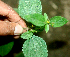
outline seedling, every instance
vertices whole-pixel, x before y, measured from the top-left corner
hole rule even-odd
[[[46,52],[48,52],[46,43],[43,39],[43,38],[33,35],[33,33],[36,33],[44,30],[45,28],[46,34],[49,30],[49,26],[54,27],[60,27],[67,23],[69,21],[65,18],[60,16],[55,16],[49,19],[47,14],[45,12],[43,17],[42,12],[42,8],[41,1],[39,0],[19,0],[19,3],[18,8],[14,8],[15,11],[24,19],[29,23],[33,24],[27,27],[29,28],[22,28],[27,30],[28,31],[22,34],[21,35],[20,37],[24,39],[28,39],[24,42],[22,49],[23,53],[25,57],[47,57],[48,55],[48,53]],[[0,53],[1,56],[3,56],[9,53],[9,52],[5,54],[1,53]],[[0,51],[1,52],[1,48]]]

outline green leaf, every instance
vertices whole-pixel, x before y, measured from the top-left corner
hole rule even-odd
[[[19,8],[12,8],[18,13],[19,15],[18,9]]]
[[[41,38],[37,36],[33,35],[33,37],[25,41],[22,48],[24,48],[22,50],[24,54],[25,57],[47,57],[48,55],[47,51],[48,53],[46,42]]]
[[[21,35],[20,37],[24,39],[28,39],[32,37],[33,33],[30,31],[28,31],[22,34]]]
[[[60,27],[67,23],[69,21],[65,18],[60,16],[54,16],[56,17],[52,17],[50,20],[50,22],[51,26],[56,27]]]
[[[46,34],[49,30],[49,25],[47,24],[46,23],[45,28]]]
[[[24,19],[26,18],[23,16],[36,13],[42,14],[42,8],[41,1],[39,0],[19,0],[19,7],[18,5],[19,15]]]
[[[29,24],[31,24],[27,26],[29,26],[29,28],[33,29],[30,31],[34,30],[33,34],[35,32],[37,32],[35,33],[43,31],[45,27],[46,26],[36,26],[32,24],[28,23]]]
[[[30,22],[35,25],[38,26],[44,26],[45,24],[45,19],[43,15],[35,13],[35,14],[26,15],[25,18],[28,22]]]
[[[46,20],[47,22],[48,17],[46,13],[44,13],[45,22]]]
[[[38,27],[37,25],[34,29],[38,32],[39,32],[43,31],[45,27],[44,26]]]
[[[14,44],[14,42],[10,42],[10,43],[0,46],[0,55],[3,56],[7,55],[11,50]]]

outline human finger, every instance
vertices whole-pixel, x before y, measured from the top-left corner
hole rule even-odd
[[[4,21],[0,21],[0,36],[13,35],[19,35],[23,32],[23,28],[17,23]]]
[[[0,15],[7,16],[9,21],[18,23],[19,24],[23,27],[26,28],[27,27],[25,21],[24,23],[24,19],[23,21],[18,14],[12,9],[13,8],[1,1],[0,2]]]

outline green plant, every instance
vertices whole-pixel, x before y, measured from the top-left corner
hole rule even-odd
[[[48,53],[46,42],[40,37],[33,35],[33,33],[36,33],[41,31],[44,30],[45,27],[46,34],[49,30],[49,25],[53,27],[60,27],[67,23],[69,21],[65,18],[60,16],[55,16],[49,19],[46,13],[45,12],[43,17],[42,12],[42,8],[41,1],[39,0],[19,0],[19,4],[18,8],[14,8],[15,11],[24,19],[29,23],[31,23],[30,27],[29,25],[28,28],[22,28],[27,30],[28,31],[22,34],[21,35],[20,37],[24,39],[28,39],[24,42],[22,49],[23,48],[22,50],[24,54],[25,57],[47,57],[48,55],[47,51]],[[5,55],[1,55],[1,53],[0,52],[0,55],[3,56]]]

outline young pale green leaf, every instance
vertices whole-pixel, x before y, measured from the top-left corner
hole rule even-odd
[[[24,54],[25,57],[47,57],[48,55],[47,51],[48,53],[46,42],[41,38],[37,36],[33,35],[33,37],[25,41],[22,48],[24,48],[22,50]]]
[[[14,44],[14,42],[10,42],[10,43],[0,46],[0,55],[3,56],[7,55],[11,50]]]
[[[45,28],[46,34],[49,30],[49,25],[47,24],[46,23]]]
[[[45,24],[45,19],[43,15],[36,13],[34,14],[26,15],[25,18],[28,22],[30,22],[36,26],[44,26]]]
[[[44,13],[45,22],[46,20],[47,22],[48,17],[46,13]]]
[[[60,27],[67,23],[69,21],[65,18],[60,16],[54,16],[56,17],[52,17],[50,20],[50,22],[51,26],[56,27]]]
[[[19,7],[18,5],[19,14],[21,17],[25,19],[25,17],[23,16],[36,13],[42,14],[42,8],[41,1],[39,0],[19,0]]]
[[[22,34],[21,35],[20,37],[24,39],[28,39],[32,37],[33,33],[30,31],[28,31]]]

